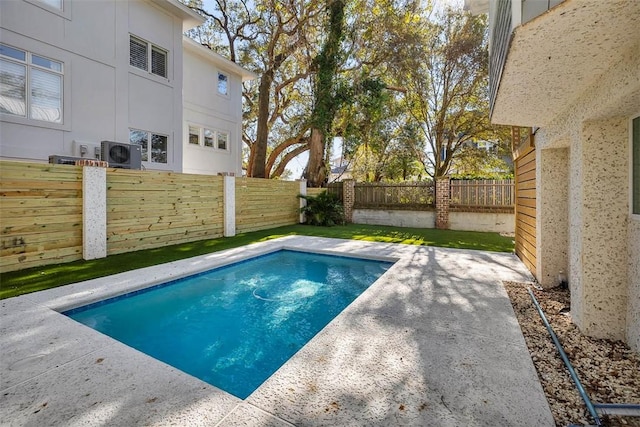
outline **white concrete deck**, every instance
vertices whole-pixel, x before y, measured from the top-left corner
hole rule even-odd
[[[554,426],[553,419],[501,280],[530,281],[530,275],[515,256],[508,254],[294,236],[75,284],[1,301],[0,324],[0,424],[12,426],[132,426],[136,425],[225,426],[393,426]],[[397,263],[244,401],[201,381],[57,313],[61,311],[197,271],[283,248],[342,253],[368,257],[398,259]]]

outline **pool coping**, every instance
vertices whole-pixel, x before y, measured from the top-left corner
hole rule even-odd
[[[501,280],[528,281],[532,278],[517,257],[510,254],[297,236],[290,236],[47,290],[2,301],[0,347],[1,386],[0,417],[11,425],[39,424],[218,425],[425,425],[497,425],[553,425],[553,420]],[[73,308],[282,249],[374,259],[397,262],[389,270],[244,401],[58,314]],[[457,382],[438,376],[446,368]],[[443,305],[438,302],[444,298],[453,302]],[[363,362],[361,353],[372,355]],[[430,343],[443,350],[432,349]]]

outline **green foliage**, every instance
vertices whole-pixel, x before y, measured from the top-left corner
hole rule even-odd
[[[307,204],[299,210],[305,215],[306,220],[306,224],[320,226],[331,226],[345,224],[343,203],[335,194],[324,191],[315,196],[308,196],[300,195],[299,197],[306,200]]]

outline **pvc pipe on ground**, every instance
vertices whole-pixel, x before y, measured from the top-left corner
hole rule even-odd
[[[538,312],[554,343],[577,388],[579,393],[585,404],[591,416],[594,420],[597,426],[601,426],[603,425],[598,414],[590,400],[569,360],[560,343],[557,337],[538,302],[530,288],[527,289]]]

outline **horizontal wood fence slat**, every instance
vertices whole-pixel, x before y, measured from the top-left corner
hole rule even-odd
[[[235,188],[236,218],[236,232],[241,233],[299,223],[299,208],[300,204],[298,196],[300,189],[300,184],[296,181],[267,180],[254,178],[236,178]]]
[[[218,176],[191,175],[168,172],[144,171],[117,169],[107,169],[107,251],[108,255],[211,238],[221,237],[223,233],[223,178]]]
[[[0,215],[1,223],[0,244],[1,250],[0,271],[9,271],[36,266],[77,260],[82,258],[82,168],[78,166],[39,164],[16,162],[1,162],[0,167]]]

